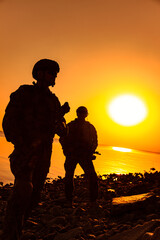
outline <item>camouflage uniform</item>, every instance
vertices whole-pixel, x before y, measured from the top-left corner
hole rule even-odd
[[[9,156],[10,162],[11,170],[15,177],[15,182],[12,194],[8,202],[5,220],[5,233],[9,228],[10,234],[6,240],[15,240],[20,239],[24,218],[26,219],[33,206],[37,205],[40,195],[40,191],[42,190],[44,182],[49,171],[52,148],[52,143],[55,133],[58,133],[57,123],[63,123],[64,121],[62,109],[58,98],[48,89],[42,89],[36,84],[32,85],[22,85],[18,90],[11,94],[9,103],[6,109],[6,112],[3,121],[3,127],[7,141],[14,143],[14,152]],[[11,131],[13,135],[9,135]]]
[[[98,196],[98,191],[97,174],[96,174],[92,160],[95,159],[93,155],[98,145],[96,128],[95,130],[94,126],[87,121],[81,122],[78,118],[73,121],[67,124],[68,130],[68,134],[66,137],[62,137],[60,138],[60,142],[62,146],[65,157],[66,155],[65,165],[64,163],[65,171],[65,194],[67,199],[71,202],[73,197],[73,178],[75,169],[77,164],[81,166],[85,173],[89,181],[89,185],[90,201],[92,202],[96,201],[96,200]]]

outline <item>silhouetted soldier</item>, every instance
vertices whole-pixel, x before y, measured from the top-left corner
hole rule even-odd
[[[73,121],[67,124],[68,132],[67,136],[60,137],[60,142],[62,146],[65,157],[66,155],[65,166],[65,193],[69,207],[72,205],[73,191],[73,181],[74,173],[77,163],[81,166],[85,173],[89,181],[90,202],[95,203],[98,196],[98,188],[97,177],[92,160],[95,159],[93,154],[94,154],[96,149],[98,145],[97,134],[95,127],[87,121],[85,119],[88,115],[87,107],[82,106],[77,109],[77,118]]]
[[[65,120],[62,116],[70,110],[67,101],[62,107],[57,97],[49,90],[49,86],[55,86],[55,79],[59,70],[59,66],[57,62],[47,59],[42,59],[34,65],[32,74],[33,78],[37,80],[37,82],[33,82],[33,85],[22,85],[18,90],[11,94],[9,103],[6,110],[3,120],[3,128],[7,141],[8,141],[14,144],[14,150],[10,156],[9,155],[11,170],[15,177],[13,192],[8,201],[4,225],[4,240],[15,240],[20,239],[24,218],[26,218],[31,210],[39,201],[41,191],[47,175],[49,171],[52,148],[52,144],[55,133],[59,135],[64,134],[66,130]]]

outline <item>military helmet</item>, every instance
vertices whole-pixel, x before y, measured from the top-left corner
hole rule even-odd
[[[86,114],[86,117],[88,115],[88,111],[86,107],[82,106],[78,107],[78,109],[76,111],[77,115],[82,114]]]
[[[56,61],[48,59],[42,59],[37,62],[36,63],[33,68],[32,73],[33,78],[37,80],[37,75],[38,71],[47,71],[54,72],[58,73],[60,69],[59,66],[59,65]]]

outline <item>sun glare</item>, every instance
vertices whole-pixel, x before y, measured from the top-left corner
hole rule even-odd
[[[137,124],[141,122],[146,118],[147,114],[147,109],[145,105],[141,99],[133,95],[127,94],[116,97],[109,105],[109,110],[108,108],[109,115],[113,121],[123,126],[132,126]]]

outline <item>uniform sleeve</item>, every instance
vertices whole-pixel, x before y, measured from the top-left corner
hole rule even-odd
[[[63,109],[60,102],[58,98],[54,95],[55,96],[56,104],[56,112],[55,127],[55,133],[59,136],[65,136],[67,132],[66,121],[64,117]]]

